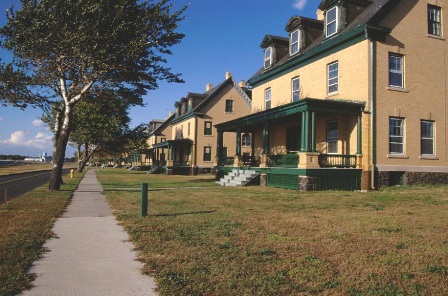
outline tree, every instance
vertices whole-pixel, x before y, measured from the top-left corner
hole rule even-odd
[[[82,172],[89,159],[96,153],[118,149],[118,147],[129,132],[129,124],[131,120],[129,117],[128,110],[130,106],[141,105],[141,101],[130,101],[125,97],[121,97],[112,91],[102,90],[99,93],[91,94],[78,104],[73,113],[72,124],[69,140],[69,144],[77,148],[78,161],[77,162],[77,171]],[[42,119],[45,123],[51,124],[56,113],[54,110],[48,110],[46,115]]]
[[[175,32],[186,8],[172,12],[172,7],[168,0],[161,0],[157,4],[150,0],[141,1],[129,0],[21,0],[21,10],[9,9],[7,24],[0,29],[2,40],[1,45],[13,53],[14,59],[10,64],[0,66],[0,94],[3,100],[21,107],[31,104],[54,110],[54,129],[53,168],[49,186],[49,190],[60,190],[63,161],[72,126],[73,113],[77,105],[92,93],[98,93],[105,89],[119,94],[132,100],[139,100],[149,90],[156,89],[160,80],[171,82],[183,82],[179,74],[174,74],[166,65],[167,61],[164,56],[172,54],[170,47],[180,42],[185,35]]]

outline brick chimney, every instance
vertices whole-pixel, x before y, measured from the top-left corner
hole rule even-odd
[[[231,72],[226,72],[225,77],[226,80],[232,77],[232,76]]]
[[[213,87],[214,86],[210,83],[206,85],[206,91],[210,91]]]
[[[242,80],[238,83],[238,86],[241,88],[247,88],[247,84],[246,81]]]

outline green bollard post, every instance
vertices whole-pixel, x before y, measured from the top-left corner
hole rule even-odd
[[[143,217],[147,216],[148,198],[148,183],[142,183],[141,186],[141,217]]]

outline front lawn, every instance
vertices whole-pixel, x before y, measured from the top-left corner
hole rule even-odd
[[[253,186],[237,188],[215,186],[211,177],[201,176],[197,177],[154,175],[117,169],[104,169],[97,174],[99,179],[105,186],[105,193],[116,215],[130,235],[144,264],[144,272],[157,278],[160,295],[448,295],[448,186],[429,187],[389,188],[379,192],[362,193],[354,192],[317,192],[305,193],[288,190]],[[140,192],[123,189],[136,188],[143,182],[150,183],[148,217],[140,218]],[[172,189],[162,190],[155,187],[168,187]]]

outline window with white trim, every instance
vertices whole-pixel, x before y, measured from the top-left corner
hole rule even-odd
[[[327,122],[327,136],[326,134],[327,142],[327,153],[332,154],[337,154],[338,152],[338,121],[331,121]]]
[[[325,23],[326,33],[326,37],[329,37],[337,33],[338,17],[338,7],[336,6],[327,11],[325,17]]]
[[[226,100],[225,112],[228,113],[230,113],[234,111],[234,109],[233,100]]]
[[[204,148],[203,161],[211,161],[211,155],[212,147],[209,146],[205,146]]]
[[[299,30],[294,30],[290,35],[290,55],[293,55],[299,52],[300,48],[299,44],[300,34]]]
[[[398,88],[402,88],[404,87],[403,62],[403,55],[393,53],[389,53],[389,86],[392,87]]]
[[[428,34],[436,36],[441,36],[441,8],[437,6],[431,5],[428,4]]]
[[[212,122],[208,121],[207,120],[204,124],[204,135],[212,135]]]
[[[294,102],[298,101],[300,98],[300,78],[298,77],[292,79],[291,87],[292,89],[292,100],[290,101]]]
[[[389,153],[392,154],[404,154],[404,119],[402,118],[390,117],[389,120]]]
[[[247,133],[244,133],[242,136],[242,146],[246,147],[250,147],[251,145],[251,134]]]
[[[271,66],[272,56],[272,47],[269,47],[264,50],[264,68],[266,69],[270,67]]]
[[[338,63],[337,61],[333,63],[332,63],[327,66],[328,72],[327,74],[328,78],[328,86],[327,88],[328,94],[333,94],[338,92],[338,76],[339,78],[338,71]]]
[[[269,88],[265,90],[265,108],[266,110],[271,109],[271,88]]]
[[[434,155],[434,123],[433,121],[421,120],[421,155]]]

